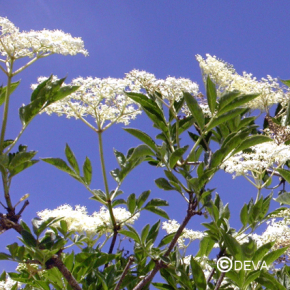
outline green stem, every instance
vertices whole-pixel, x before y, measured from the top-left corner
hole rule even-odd
[[[0,144],[0,154],[3,154],[3,146],[5,135],[7,124],[8,116],[9,102],[10,90],[11,86],[12,76],[13,60],[11,60],[10,64],[10,68],[8,76],[7,86],[6,89],[5,100],[2,125],[1,131]]]
[[[2,179],[4,191],[4,195],[6,202],[7,206],[10,211],[14,209],[13,208],[9,192],[9,183],[6,171],[5,172],[4,174],[2,171]]]
[[[112,208],[110,194],[108,184],[106,171],[105,167],[104,154],[103,149],[102,134],[103,132],[100,128],[97,133],[98,133],[99,146],[99,150],[101,163],[102,172],[104,183],[106,196],[107,198],[107,206],[109,211],[112,224],[114,228],[116,227],[116,223]]]

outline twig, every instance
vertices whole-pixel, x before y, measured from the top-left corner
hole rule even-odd
[[[123,272],[119,281],[114,289],[115,290],[119,290],[122,282],[126,275],[130,267],[134,260],[134,257],[132,256],[130,256],[128,261]]]
[[[178,239],[182,233],[182,232],[188,223],[191,218],[195,215],[200,213],[195,211],[197,204],[197,200],[192,200],[194,201],[190,201],[188,205],[187,214],[185,218],[175,234],[173,239],[170,244],[165,254],[164,253],[164,257],[167,257],[170,253],[174,247]],[[138,290],[142,289],[145,285],[151,281],[161,268],[163,268],[167,267],[165,263],[161,261],[157,261],[156,260],[154,269],[150,272],[149,272],[147,276],[136,285],[133,289],[134,290]]]
[[[118,233],[119,228],[115,228],[114,231],[113,237],[111,243],[108,253],[108,254],[112,254],[116,241]],[[104,267],[104,269],[108,267],[108,263],[106,263]]]
[[[210,273],[210,274],[207,279],[207,283],[208,285],[211,280],[215,272],[215,268],[213,268],[211,272]]]
[[[20,210],[17,215],[19,215],[20,216],[25,209],[29,204],[29,202],[30,201],[26,200],[23,205],[21,209]]]
[[[223,280],[225,276],[225,272],[222,272],[216,284],[216,288],[215,286],[214,290],[218,290],[220,287]]]

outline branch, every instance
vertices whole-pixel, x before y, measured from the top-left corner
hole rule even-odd
[[[200,213],[195,211],[195,210],[197,206],[197,202],[195,199],[194,201],[190,201],[188,205],[187,214],[185,218],[175,234],[173,239],[170,244],[165,254],[164,253],[164,257],[167,257],[170,253],[174,247],[177,242],[178,239],[182,233],[182,232],[188,223],[191,218],[195,215]],[[154,269],[150,272],[149,272],[147,276],[136,285],[133,289],[134,290],[138,290],[142,289],[145,285],[151,281],[161,268],[167,267],[165,263],[161,261],[156,261],[155,264],[156,262]]]
[[[119,290],[122,282],[125,277],[126,276],[129,269],[134,260],[134,257],[132,256],[130,256],[128,261],[123,272],[119,281],[114,289],[115,290]]]
[[[221,275],[218,280],[216,284],[216,288],[215,286],[214,290],[218,290],[220,287],[223,280],[225,276],[225,272],[222,272]]]
[[[114,232],[113,236],[109,250],[108,254],[112,254],[114,248],[118,233],[118,229],[116,228],[114,228]],[[106,263],[104,267],[104,269],[108,267],[108,263]]]
[[[74,290],[82,290],[82,289],[71,273],[66,267],[60,258],[56,255],[49,260],[46,263],[48,269],[55,267],[57,267],[69,284]]]

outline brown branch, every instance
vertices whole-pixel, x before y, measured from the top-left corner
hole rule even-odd
[[[21,234],[22,228],[22,226],[18,224],[18,220],[20,217],[20,216],[18,217],[17,215],[11,216],[4,214],[0,213],[0,233],[6,232],[5,231],[13,228],[15,230],[19,233]]]
[[[178,239],[182,233],[182,232],[190,220],[194,215],[199,214],[200,213],[195,211],[197,205],[197,201],[193,200],[195,201],[190,201],[188,205],[187,214],[185,218],[175,234],[173,239],[170,244],[165,254],[164,253],[164,257],[167,257],[173,249]],[[165,268],[166,266],[165,262],[159,261],[155,261],[155,266],[153,270],[147,274],[147,276],[138,283],[133,289],[134,290],[138,290],[142,289],[145,285],[151,281],[161,268]]]
[[[211,272],[210,273],[210,274],[207,279],[207,283],[208,285],[211,280],[215,272],[215,268],[213,268]]]
[[[118,231],[120,228],[119,226],[118,228],[114,228],[114,232],[113,236],[109,250],[108,254],[112,254],[116,241],[118,233]],[[107,268],[109,264],[107,262],[104,267],[105,270]]]
[[[134,257],[132,256],[130,256],[128,261],[123,272],[119,281],[114,289],[115,290],[119,290],[122,282],[126,275],[131,265],[134,261]]]
[[[82,290],[82,289],[71,273],[66,267],[60,258],[56,255],[55,256],[48,260],[46,263],[48,269],[55,267],[57,267],[67,281],[70,286],[75,290]]]
[[[225,276],[225,272],[222,272],[216,284],[216,288],[215,286],[214,290],[218,290],[220,287],[223,280]]]
[[[29,204],[29,202],[27,199],[24,203],[24,204],[20,210],[17,215],[21,216],[21,215],[25,209]]]

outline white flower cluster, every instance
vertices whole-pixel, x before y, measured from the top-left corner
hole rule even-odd
[[[20,287],[20,283],[13,280],[7,275],[6,280],[4,281],[0,281],[0,290],[11,290],[13,286],[17,283],[17,287],[18,286],[16,289],[21,289],[18,287]]]
[[[178,240],[178,244],[179,248],[186,248],[187,246],[185,243],[186,239],[189,240],[189,244],[190,243],[195,240],[199,239],[200,241],[205,235],[205,234],[199,231],[195,231],[188,229],[185,228],[182,233]],[[162,229],[166,230],[167,234],[173,233],[177,231],[180,226],[180,224],[175,220],[169,220],[167,221],[162,223]]]
[[[247,175],[248,171],[259,173],[261,173],[266,169],[273,167],[274,165],[279,166],[283,165],[288,160],[290,160],[290,146],[282,144],[278,145],[274,141],[264,143],[251,147],[252,152],[250,153],[241,152],[234,155],[229,158],[221,164],[220,168],[224,170],[229,173],[234,174],[234,177],[241,175]]]
[[[108,210],[103,206],[99,212],[95,212],[91,215],[88,215],[86,207],[77,205],[74,210],[70,205],[65,204],[53,210],[46,209],[42,211],[37,213],[37,214],[41,219],[46,220],[51,217],[59,218],[63,218],[67,223],[69,231],[73,231],[92,237],[98,233],[102,234],[105,233],[110,233],[113,231],[113,227]],[[133,224],[139,216],[139,213],[132,216],[130,212],[123,208],[113,208],[113,213],[116,220],[120,225],[129,224]]]
[[[253,109],[260,109],[264,110],[271,105],[280,102],[283,104],[287,103],[289,98],[286,93],[289,92],[288,88],[285,94],[283,90],[279,85],[278,80],[268,75],[267,78],[263,78],[259,81],[254,77],[250,74],[243,72],[243,75],[239,75],[233,68],[232,66],[218,59],[214,56],[207,54],[205,60],[199,55],[195,56],[205,77],[206,76],[210,76],[217,86],[218,88],[219,95],[225,91],[230,91],[237,90],[245,94],[260,94],[260,96],[247,104],[247,106]]]
[[[131,85],[131,81],[127,79],[105,78],[107,79],[91,78],[93,77],[83,78],[79,77],[79,78],[74,79],[70,85],[75,86],[81,86],[78,90],[62,100],[54,103],[42,110],[49,115],[56,112],[59,116],[64,115],[68,118],[72,117],[83,120],[87,124],[94,128],[85,117],[90,116],[94,118],[97,125],[97,129],[105,129],[114,123],[123,123],[128,126],[130,120],[135,119],[137,115],[141,113],[140,107],[124,93]],[[45,77],[40,77],[38,80],[39,84],[46,79]],[[33,90],[37,85],[33,84],[32,87]]]
[[[181,78],[178,79],[173,77],[168,76],[165,80],[161,79],[158,79],[152,74],[145,71],[134,70],[125,75],[126,77],[132,81],[134,88],[139,90],[144,89],[150,94],[155,94],[153,93],[158,92],[161,94],[163,99],[167,99],[171,105],[175,101],[179,101],[183,94],[183,92],[187,92],[193,94],[195,97],[198,93],[200,87],[189,79]]]
[[[6,58],[10,59],[12,57],[15,59],[26,57],[30,57],[31,58],[36,56],[41,57],[46,56],[53,53],[65,55],[75,55],[79,53],[86,55],[89,53],[84,48],[84,44],[81,38],[74,38],[69,34],[67,34],[59,30],[52,31],[48,30],[21,32],[19,30],[15,25],[6,18],[0,16],[0,25],[1,29],[0,42],[0,54]]]

